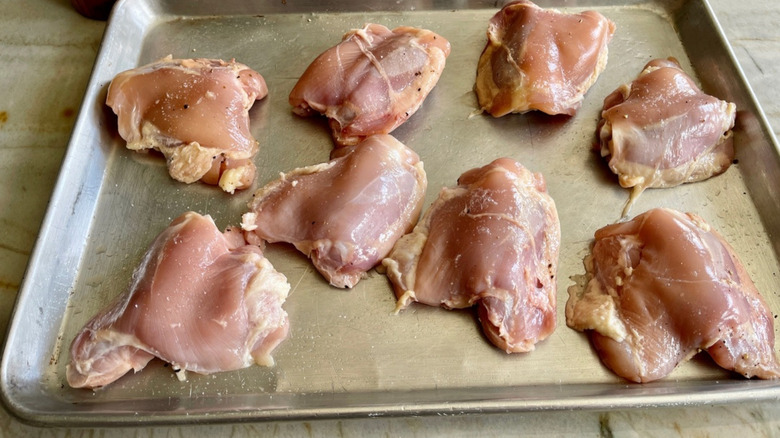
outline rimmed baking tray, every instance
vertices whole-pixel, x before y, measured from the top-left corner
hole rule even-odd
[[[736,102],[739,111],[735,131],[737,162],[724,174],[704,182],[643,193],[631,211],[635,214],[659,205],[702,214],[733,245],[775,314],[780,312],[778,254],[780,250],[780,163],[778,146],[706,0],[609,1],[539,1],[539,5],[573,11],[596,9],[617,23],[607,68],[589,92],[577,116],[512,115],[499,119],[477,114],[473,87],[477,60],[486,40],[487,21],[501,6],[491,1],[224,1],[120,0],[110,20],[45,220],[18,298],[2,358],[2,399],[11,412],[27,422],[54,425],[121,425],[366,416],[440,414],[552,409],[630,407],[733,402],[780,397],[779,382],[746,380],[717,368],[707,357],[697,357],[660,382],[640,385],[619,380],[601,365],[585,336],[566,327],[563,311],[571,278],[584,273],[582,262],[595,230],[618,219],[627,195],[591,147],[602,99],[620,84],[632,80],[650,59],[675,56],[709,93]],[[393,134],[421,155],[429,177],[426,208],[442,186],[453,185],[461,172],[505,155],[544,175],[561,217],[562,240],[558,290],[559,325],[554,335],[529,354],[506,355],[486,342],[471,311],[448,311],[417,305],[393,316],[394,298],[385,276],[375,273],[351,290],[331,289],[304,257],[286,245],[270,245],[265,254],[294,286],[286,306],[293,324],[290,338],[275,352],[276,365],[205,376],[190,373],[182,383],[159,361],[96,392],[68,388],[64,375],[70,341],[83,324],[124,289],[148,244],[172,219],[188,209],[213,215],[220,229],[239,222],[252,190],[229,196],[210,186],[177,184],[168,177],[162,158],[127,151],[117,133],[115,116],[104,105],[107,84],[118,73],[165,56],[235,58],[265,75],[271,94],[251,110],[252,132],[260,142],[257,185],[264,185],[282,171],[327,160],[332,146],[325,121],[295,117],[286,101],[291,87],[315,56],[341,39],[342,33],[368,22],[426,27],[450,40],[453,50],[440,81],[419,111]]]

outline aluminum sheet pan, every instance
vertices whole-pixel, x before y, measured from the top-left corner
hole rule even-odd
[[[776,142],[709,7],[705,0],[609,1],[539,1],[539,5],[573,11],[596,9],[617,23],[606,70],[587,94],[581,110],[572,118],[527,114],[499,118],[472,114],[477,105],[473,89],[477,60],[486,41],[486,22],[501,6],[491,1],[297,2],[132,0],[119,2],[111,18],[50,205],[15,309],[2,360],[2,397],[9,410],[25,421],[39,424],[122,425],[365,416],[440,414],[550,409],[630,407],[731,402],[780,398],[779,382],[746,380],[717,368],[708,357],[697,357],[661,381],[643,385],[624,382],[602,366],[584,335],[565,326],[564,307],[571,278],[584,273],[582,262],[596,229],[617,220],[628,195],[591,147],[602,99],[620,84],[632,80],[650,58],[675,56],[710,94],[736,102],[739,110],[735,135],[738,162],[724,174],[704,182],[645,192],[631,210],[635,214],[660,205],[701,214],[730,241],[776,315],[780,310],[778,255],[780,251],[780,156]],[[130,152],[116,133],[116,119],[104,103],[108,83],[118,73],[165,56],[235,58],[265,75],[271,94],[250,111],[252,131],[260,142],[257,185],[264,185],[282,171],[327,160],[332,146],[325,120],[294,117],[286,97],[297,79],[316,55],[336,43],[344,32],[367,22],[428,27],[449,39],[453,48],[441,79],[420,110],[393,134],[421,155],[429,178],[426,209],[442,186],[452,185],[463,171],[506,155],[545,175],[561,219],[562,239],[558,292],[558,329],[531,354],[506,355],[486,342],[471,311],[447,311],[418,305],[393,316],[394,298],[385,276],[374,273],[352,290],[331,289],[305,258],[286,245],[270,245],[266,255],[294,286],[286,305],[292,324],[291,337],[275,351],[276,365],[205,376],[190,373],[182,383],[159,361],[98,391],[70,389],[64,379],[70,342],[83,324],[124,289],[147,244],[175,217],[188,209],[212,215],[220,228],[238,223],[253,190],[231,196],[202,184],[184,185],[169,179],[162,158]]]

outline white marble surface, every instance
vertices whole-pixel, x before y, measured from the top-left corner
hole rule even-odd
[[[0,331],[5,332],[9,316],[45,211],[106,23],[86,19],[75,13],[67,0],[0,0],[0,172],[0,304]],[[66,437],[81,436],[348,436],[512,436],[711,436],[780,436],[780,401],[748,404],[678,408],[654,408],[607,412],[575,411],[405,418],[384,418],[173,427],[145,427],[121,429],[87,429],[41,428],[22,424],[0,408],[0,436]],[[780,91],[776,84],[780,74],[780,4],[775,0],[710,0],[712,5],[776,135],[780,134]]]

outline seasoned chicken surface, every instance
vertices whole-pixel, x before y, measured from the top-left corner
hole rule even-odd
[[[188,370],[203,374],[240,369],[254,364],[273,365],[271,351],[288,336],[288,316],[282,307],[290,288],[285,276],[277,272],[256,246],[246,244],[240,231],[236,230],[220,233],[210,217],[188,212],[176,219],[154,240],[134,274],[128,290],[111,305],[89,321],[72,342],[70,363],[67,367],[67,381],[73,387],[99,388],[118,379],[130,370],[139,371],[153,358],[157,357],[172,364],[175,370]]]
[[[306,70],[290,93],[289,100],[295,113],[302,116],[322,114],[328,117],[334,140],[338,146],[353,145],[373,134],[386,134],[391,132],[415,113],[437,82],[445,66],[445,61],[450,52],[450,44],[446,39],[428,30],[405,26],[391,30],[379,24],[366,24],[363,28],[350,31],[344,35],[342,42],[319,55]]]
[[[456,188],[445,188],[411,233],[400,239],[391,253],[383,262],[398,298],[397,311],[415,302],[452,309],[478,306],[478,314],[485,333],[492,343],[509,353],[532,351],[537,343],[550,335],[556,327],[556,275],[560,242],[560,227],[554,201],[547,193],[545,182],[541,174],[531,172],[512,159],[502,158],[480,168],[470,170],[461,175]]]
[[[584,287],[572,286],[566,308],[567,325],[574,329],[588,332],[592,343],[604,364],[618,375],[633,382],[648,382],[666,377],[678,365],[704,349],[719,366],[748,377],[779,378],[780,372],[774,349],[773,315],[731,248],[701,217],[668,209],[653,209],[627,222],[605,226],[596,232],[592,252],[586,259],[587,283]]]
[[[249,206],[251,210],[243,216],[242,227],[248,232],[249,240],[291,243],[301,252],[311,258],[315,268],[335,287],[352,287],[386,256],[397,239],[413,227],[419,216],[427,183],[426,175],[418,155],[390,135],[383,134],[369,137],[360,144],[335,150],[336,157],[325,163],[292,170],[257,191]]]
[[[481,108],[497,118],[510,113],[521,113],[536,110],[552,115],[560,114],[574,115],[580,107],[585,94],[606,66],[608,54],[608,44],[615,30],[615,24],[597,12],[589,11],[578,14],[568,14],[552,9],[543,9],[528,0],[520,0],[506,5],[490,19],[487,32],[488,42],[479,60],[475,89]]]
[[[118,117],[118,129],[128,148],[137,151],[151,149],[160,151],[166,158],[170,175],[176,180],[187,183],[198,181],[219,186],[228,193],[251,186],[255,176],[255,166],[253,159],[259,146],[250,131],[248,112],[256,100],[264,98],[268,92],[264,79],[259,73],[238,62],[207,59],[173,59],[169,56],[156,62],[118,74],[111,82],[106,102]]]
[[[621,187],[635,187],[626,207],[626,212],[635,198],[646,188],[673,187],[684,183],[700,181],[724,172],[733,161],[734,154],[731,130],[734,126],[736,110],[735,104],[723,101],[702,92],[674,59],[655,59],[647,64],[637,79],[618,88],[605,99],[601,118],[597,131],[600,143],[601,155],[608,158],[609,167],[618,176]]]

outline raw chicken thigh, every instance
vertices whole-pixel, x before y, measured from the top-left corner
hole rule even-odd
[[[210,217],[188,212],[176,219],[156,238],[133,275],[128,291],[87,323],[73,341],[71,347],[71,362],[67,368],[67,381],[73,387],[98,388],[115,381],[130,370],[139,371],[153,358],[157,357],[172,364],[175,370],[187,370],[205,374],[247,367],[254,363],[270,366],[274,363],[270,352],[288,336],[288,316],[282,308],[290,287],[284,275],[277,272],[256,246],[246,244],[239,229],[221,234]]]
[[[166,157],[171,177],[181,182],[190,183],[200,180],[208,184],[218,185],[228,193],[251,186],[255,176],[255,165],[252,160],[259,148],[250,131],[248,112],[256,100],[264,98],[268,92],[263,76],[241,63],[207,59],[173,59],[169,56],[156,62],[118,74],[111,83],[106,102],[118,116],[118,132],[127,142],[127,147],[132,150],[156,149]]]
[[[386,256],[398,238],[412,229],[419,216],[427,183],[426,175],[418,155],[390,135],[373,135],[358,145],[334,150],[338,156],[326,163],[296,169],[258,190],[249,206],[251,211],[244,214],[242,226],[247,232],[248,240],[291,243],[301,252],[311,258],[315,268],[335,287],[352,287]]]
[[[447,40],[431,31],[405,26],[391,30],[379,24],[368,24],[361,29],[352,30],[345,34],[341,43],[327,50],[314,60],[301,77],[288,97],[295,113],[304,116],[320,113],[328,117],[335,143],[340,146],[353,145],[373,134],[387,134],[403,123],[416,112],[428,94],[436,84],[444,68],[446,58],[450,52],[450,45]]]
[[[598,131],[602,156],[609,157],[609,168],[618,175],[621,187],[635,187],[624,212],[624,216],[635,198],[648,187],[672,187],[683,183],[700,181],[723,172],[729,167],[734,157],[731,130],[735,122],[736,109],[734,105],[703,93],[673,58],[653,60],[647,64],[637,79],[618,88],[605,99]]]
[[[491,342],[507,352],[528,352],[554,331],[556,324],[556,274],[560,241],[560,227],[554,202],[547,192],[542,174],[532,173],[511,159],[501,158],[483,167],[465,172],[459,179],[457,188],[444,188],[413,231],[399,240],[391,253],[383,262],[398,298],[397,311],[415,301],[432,306],[442,306],[449,309],[470,307],[477,304],[479,317],[485,333]]]
[[[648,382],[665,377],[678,365],[705,349],[719,366],[748,377],[779,378],[780,370],[774,351],[773,316],[730,246],[699,216],[667,209],[653,209],[627,222],[610,225],[596,231],[592,254],[585,259],[588,281],[585,287],[571,286],[566,307],[567,326],[587,332],[603,363],[618,375],[634,382]]]
[[[495,117],[534,110],[538,110],[551,115],[561,114],[574,115],[580,107],[585,94],[606,66],[608,53],[608,44],[615,30],[615,24],[597,12],[589,11],[578,14],[566,14],[553,9],[543,9],[526,0],[520,0],[506,5],[490,19],[487,33],[488,42],[479,60],[475,89],[481,108]]]

